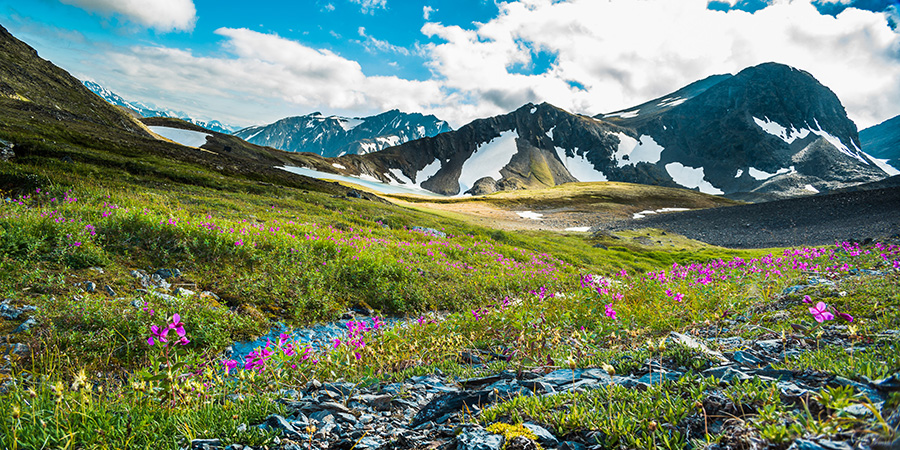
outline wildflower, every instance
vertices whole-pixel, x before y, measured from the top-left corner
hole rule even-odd
[[[336,338],[334,339],[333,348],[335,349],[339,348],[339,347],[341,343],[341,339],[340,338]],[[421,322],[420,323],[421,325]]]
[[[852,315],[845,313],[841,312],[837,312],[837,315],[844,320],[848,322],[853,322],[854,319]]]
[[[185,335],[185,331],[183,325],[180,321],[180,314],[175,313],[172,318],[172,322],[168,326],[168,330],[175,330],[177,334],[183,338]]]
[[[230,372],[230,370],[235,369],[237,366],[237,361],[232,359],[228,359],[230,360],[221,361],[225,368],[226,374],[227,376]]]
[[[818,302],[815,307],[810,307],[809,310],[812,315],[817,322],[821,323],[825,321],[832,320],[835,318],[831,313],[827,311],[827,307],[824,302]]]
[[[808,304],[812,303],[812,300],[810,296],[809,295],[805,295],[802,300],[804,304],[805,303]]]
[[[161,344],[167,342],[166,336],[170,329],[171,328],[167,328],[161,329],[155,325],[151,325],[150,329],[152,334],[148,339],[148,345],[153,346],[157,341]]]
[[[616,320],[616,311],[612,308],[612,304],[611,303],[605,305],[605,312],[606,316],[614,320]]]

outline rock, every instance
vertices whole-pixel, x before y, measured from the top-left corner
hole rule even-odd
[[[792,371],[784,369],[777,369],[773,368],[771,364],[755,370],[751,372],[757,375],[762,376],[773,378],[782,381],[788,381],[794,379],[794,374]]]
[[[874,387],[879,390],[886,391],[900,391],[900,377],[898,377],[898,374],[894,374],[889,377],[884,378],[878,380],[870,381],[870,384]]]
[[[34,318],[30,318],[24,322],[14,329],[12,333],[15,334],[24,332],[29,330],[38,324]]]
[[[483,428],[479,427],[473,427],[462,430],[457,437],[457,450],[501,450],[503,444],[503,440],[502,436],[490,433]]]
[[[900,450],[900,438],[898,438],[893,441],[889,443],[883,442],[877,442],[872,444],[872,450]]]
[[[717,361],[720,363],[726,363],[730,361],[721,353],[710,349],[702,343],[687,335],[675,332],[671,332],[667,340],[672,343],[680,344],[691,349],[699,351],[712,360]]]
[[[221,298],[216,294],[210,291],[203,291],[199,294],[201,298],[210,298],[217,301]]]
[[[866,385],[843,377],[837,376],[827,384],[832,387],[837,386],[852,387],[858,392],[866,396],[872,402],[880,402],[885,400],[878,391]]]
[[[362,197],[361,193],[359,191],[355,190],[351,190],[346,193],[346,197],[351,198],[361,199]]]
[[[586,446],[580,443],[572,441],[565,441],[559,444],[559,450],[586,450]]]
[[[190,449],[195,450],[203,450],[219,448],[221,445],[221,441],[218,439],[195,439],[191,441]]]
[[[111,286],[107,285],[105,285],[104,288],[105,292],[111,297],[115,297],[117,295],[116,293]]]
[[[90,293],[94,293],[96,290],[96,285],[94,282],[90,281],[86,281],[82,283],[82,286],[86,292]]]
[[[394,398],[390,395],[381,395],[365,394],[353,397],[350,399],[365,404],[374,409],[380,410],[389,408],[391,400]]]
[[[157,274],[154,274],[150,276],[149,282],[151,286],[163,289],[169,289],[172,285],[166,281],[163,277]]]
[[[766,340],[756,341],[755,345],[762,350],[769,353],[776,354],[780,352],[782,348],[782,341],[779,339],[773,339],[771,340]]]
[[[796,439],[793,443],[787,450],[826,450],[816,443],[805,439]]]
[[[299,434],[287,420],[281,415],[274,414],[267,417],[265,421],[260,426],[267,429],[274,430],[281,430],[285,434],[292,435]]]
[[[167,280],[170,278],[176,278],[181,277],[182,273],[179,269],[170,269],[162,268],[153,273],[157,275],[163,279]]]
[[[545,447],[556,447],[559,443],[558,439],[551,433],[546,429],[538,425],[533,424],[529,423],[523,423],[523,426],[533,433],[538,439],[538,443]]]
[[[874,417],[874,414],[869,408],[862,404],[852,404],[839,410],[838,413],[840,415],[850,415],[856,417]],[[873,405],[876,410],[880,410],[880,402],[879,404]]]
[[[196,292],[185,288],[179,287],[178,287],[173,290],[173,292],[176,296],[183,297],[191,297],[197,294],[196,293]]]
[[[852,446],[845,442],[841,442],[824,439],[817,440],[817,444],[827,450],[853,450]]]
[[[477,391],[450,393],[443,394],[433,399],[420,410],[414,417],[410,425],[411,427],[415,427],[429,421],[433,421],[447,414],[458,412],[464,407],[470,408],[474,405],[484,405],[490,403],[491,399],[491,391],[483,390],[485,391]]]
[[[538,450],[539,448],[535,442],[528,438],[523,436],[514,436],[506,442],[503,446],[504,450]]]
[[[16,320],[20,318],[23,314],[35,311],[36,307],[29,305],[25,305],[17,308],[11,305],[10,306],[11,299],[4,299],[0,304],[0,317],[10,320]]]
[[[355,449],[364,450],[378,450],[385,446],[385,441],[377,437],[367,436],[360,439],[356,444]]]
[[[139,299],[135,299],[130,302],[131,306],[138,309],[143,307],[144,306],[144,302],[141,300]]]
[[[558,386],[564,384],[572,383],[578,380],[581,376],[583,370],[579,369],[571,370],[573,369],[561,369],[552,372],[538,379],[538,380]]]
[[[171,295],[162,293],[157,291],[150,291],[149,290],[148,295],[152,297],[163,301],[166,303],[170,303],[176,300],[177,300],[177,298]]]
[[[331,411],[326,410],[322,410],[313,413],[309,415],[310,420],[315,421],[319,423],[323,423],[334,422],[335,418]]]
[[[324,410],[328,410],[336,412],[347,413],[347,414],[351,413],[350,409],[342,404],[330,401],[320,402],[319,406]]]
[[[415,226],[409,229],[413,231],[419,232],[428,236],[441,237],[441,238],[446,237],[446,233],[432,228],[423,227],[419,226]]]
[[[661,383],[666,380],[678,380],[682,374],[677,372],[667,372],[663,373],[659,372],[652,372],[645,375],[638,379],[638,383],[642,383],[648,385],[657,384]]]
[[[800,292],[810,287],[811,286],[805,285],[794,285],[796,286],[792,286],[785,288],[782,292],[782,296],[786,296]]]
[[[8,162],[16,156],[13,150],[15,145],[5,140],[0,139],[0,161]]]
[[[469,194],[474,196],[491,194],[497,192],[499,189],[497,181],[491,177],[484,177],[475,181],[472,188],[465,192],[464,194]]]
[[[757,366],[763,364],[764,362],[763,360],[751,353],[747,351],[736,351],[732,356],[735,362],[747,366]]]
[[[551,393],[555,392],[553,385],[540,381],[529,380],[529,381],[522,380],[518,382],[523,388],[527,389],[531,392],[536,394],[541,393]]]

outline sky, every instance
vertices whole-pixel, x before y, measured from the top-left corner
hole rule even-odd
[[[241,127],[269,123],[284,117],[317,112],[361,118],[391,109],[437,115],[456,128],[477,118],[507,113],[529,102],[547,102],[575,113],[593,115],[624,109],[664,95],[712,74],[735,73],[749,66],[774,61],[805,70],[835,92],[860,130],[900,114],[900,15],[897,0],[425,0],[255,0],[0,0],[0,24],[48,59],[80,79],[94,81],[126,98]]]

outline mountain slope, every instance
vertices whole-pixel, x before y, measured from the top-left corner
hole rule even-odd
[[[860,131],[859,135],[863,151],[874,157],[883,161],[896,171],[900,171],[900,115],[879,124]],[[890,173],[890,168],[886,170]],[[890,174],[895,175],[900,172]]]
[[[369,155],[340,158],[341,165],[360,175],[394,183],[415,184],[440,194],[482,194],[502,190],[550,186],[572,181],[617,181],[687,188],[754,201],[818,193],[884,178],[887,174],[860,147],[859,136],[836,95],[805,72],[781,64],[768,63],[743,70],[736,75],[715,75],[691,84],[668,95],[629,109],[590,118],[572,114],[548,104],[525,106],[509,114],[475,121],[456,131],[408,143]]]
[[[83,81],[84,86],[111,104],[122,107],[135,112],[142,117],[164,117],[181,119],[209,130],[227,134],[233,133],[237,128],[223,124],[217,120],[206,121],[192,118],[184,112],[162,109],[139,102],[135,102],[129,101],[114,92],[109,90],[95,82],[91,81]]]
[[[269,125],[248,127],[233,134],[251,143],[294,152],[309,152],[328,157],[334,157],[346,154],[366,154],[417,139],[436,135],[451,130],[450,125],[432,115],[425,116],[419,113],[407,114],[394,109],[374,116],[362,118],[349,118],[337,116],[325,116],[318,112],[303,116],[285,118]]]

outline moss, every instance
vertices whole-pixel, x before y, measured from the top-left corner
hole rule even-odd
[[[497,422],[487,427],[486,430],[491,433],[502,435],[504,438],[503,450],[507,448],[508,444],[513,438],[521,436],[536,442],[538,438],[534,433],[522,424],[513,425],[500,422]],[[542,447],[536,443],[537,449],[542,450]]]

